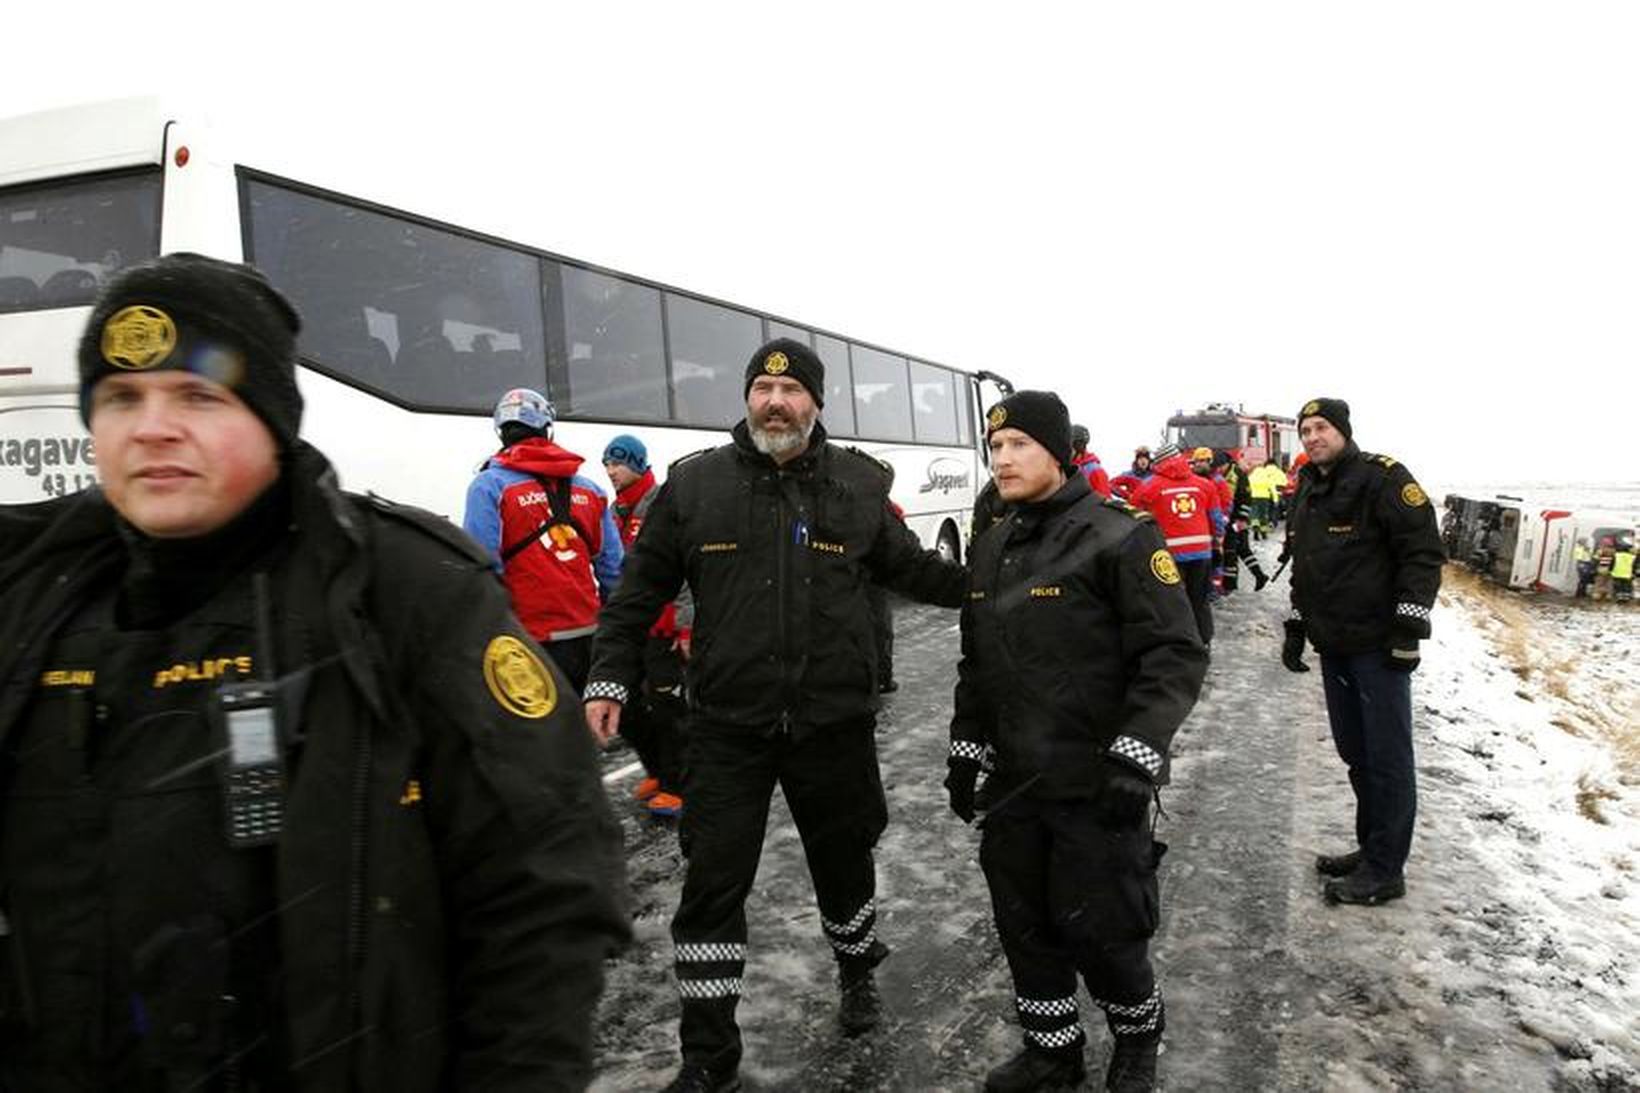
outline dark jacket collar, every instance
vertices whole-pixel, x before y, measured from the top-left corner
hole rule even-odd
[[[1051,495],[1039,501],[1016,504],[1013,509],[1016,525],[1025,528],[1035,528],[1063,513],[1092,492],[1091,487],[1085,476],[1079,474],[1068,475],[1065,483]]]
[[[752,440],[747,421],[743,419],[733,427],[731,433],[734,446],[740,457],[753,463],[773,469],[780,469],[790,472],[804,472],[815,466],[828,440],[828,436],[823,425],[817,420],[810,438],[809,445],[802,454],[782,465],[766,454],[758,450]]]

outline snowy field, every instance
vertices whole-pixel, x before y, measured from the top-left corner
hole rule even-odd
[[[1289,675],[1277,660],[1287,586],[1237,594],[1221,607],[1213,666],[1200,703],[1176,741],[1176,766],[1158,835],[1171,845],[1163,867],[1164,924],[1154,946],[1168,1007],[1162,1087],[1172,1090],[1455,1090],[1640,1091],[1640,722],[1632,673],[1640,638],[1640,604],[1627,609],[1506,593],[1450,568],[1414,687],[1421,809],[1405,900],[1380,908],[1327,907],[1313,855],[1346,848],[1352,828],[1349,788],[1328,736],[1318,673]],[[748,1090],[971,1090],[1018,1045],[1010,988],[975,856],[978,835],[945,812],[941,780],[957,640],[954,613],[905,606],[897,617],[900,690],[886,705],[878,738],[892,821],[878,852],[880,931],[896,952],[878,974],[889,1016],[879,1032],[851,1042],[835,1031],[835,972],[821,934],[795,831],[777,799],[749,916],[752,944],[740,1014],[747,1048],[742,1071]],[[640,817],[627,798],[629,753],[608,756],[612,794],[627,829],[638,943],[614,965],[600,1016],[598,1090],[659,1089],[675,1067],[677,1007],[667,929],[683,873],[672,830]],[[1100,1073],[1109,1038],[1083,995],[1091,1068]]]

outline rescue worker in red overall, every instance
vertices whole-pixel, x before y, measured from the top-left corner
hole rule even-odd
[[[467,532],[495,558],[521,622],[550,654],[578,691],[584,690],[599,610],[620,576],[624,548],[602,489],[589,479],[576,473],[584,460],[553,442],[554,407],[542,394],[525,388],[507,391],[497,403],[492,421],[504,447],[486,462],[469,487],[463,524]]]
[[[1132,493],[1152,477],[1154,473],[1150,449],[1146,446],[1140,446],[1135,451],[1131,467],[1111,480],[1112,495],[1131,500]]]
[[[1153,837],[1150,809],[1159,785],[1167,781],[1169,743],[1198,696],[1207,660],[1179,573],[1153,521],[1122,502],[1099,500],[1070,463],[1069,424],[1062,402],[1050,392],[1020,391],[994,406],[987,418],[992,470],[1009,513],[973,542],[946,786],[952,810],[967,823],[985,809],[980,858],[1013,982],[1025,1049],[986,1078],[991,1093],[1022,1093],[1074,1085],[1084,1077],[1084,1034],[1077,1014],[1077,974],[1106,1016],[1115,1043],[1105,1087],[1128,1093],[1152,1089],[1165,1014],[1147,949],[1159,911],[1156,871],[1162,848]],[[976,793],[979,774],[993,771]]]
[[[1077,470],[1086,477],[1092,490],[1103,498],[1109,498],[1112,493],[1111,483],[1099,457],[1088,449],[1091,437],[1088,429],[1082,425],[1072,425],[1073,463]]]
[[[647,774],[633,794],[653,816],[675,817],[682,811],[681,731],[686,708],[684,697],[684,669],[690,648],[693,607],[687,588],[677,599],[663,607],[645,643],[641,692],[621,725],[620,734],[636,750]],[[603,452],[603,465],[616,492],[613,510],[623,545],[629,556],[657,494],[657,484],[643,440],[628,433],[612,438]]]
[[[1212,643],[1213,621],[1208,599],[1214,543],[1225,524],[1218,487],[1194,474],[1179,447],[1169,444],[1156,451],[1156,474],[1131,495],[1129,502],[1154,516],[1184,580],[1204,643]]]

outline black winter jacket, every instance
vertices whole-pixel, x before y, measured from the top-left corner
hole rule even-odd
[[[1024,790],[1043,797],[1097,796],[1112,761],[1128,763],[1159,784],[1167,782],[1169,742],[1197,699],[1207,666],[1207,654],[1175,563],[1151,518],[1119,501],[1102,501],[1079,474],[1045,502],[1017,505],[971,548],[969,593],[962,620],[962,651],[951,732],[951,762],[993,761],[992,793]]]
[[[630,555],[620,584],[600,617],[586,697],[625,700],[640,679],[644,636],[656,613],[687,581],[695,606],[693,646],[688,668],[690,699],[702,722],[755,730],[827,726],[867,716],[876,705],[876,652],[866,591],[872,580],[917,600],[955,608],[962,604],[964,570],[922,546],[889,505],[882,467],[869,456],[829,443],[818,424],[807,452],[782,466],[754,448],[744,420],[733,429],[733,442],[680,460],[671,467]]]
[[[591,1073],[591,1018],[602,987],[604,959],[629,937],[618,835],[602,791],[596,757],[579,705],[561,673],[529,674],[520,691],[516,643],[531,648],[485,555],[446,522],[419,511],[342,493],[321,454],[299,443],[287,461],[294,525],[290,547],[271,576],[276,658],[302,740],[290,749],[284,829],[275,850],[284,1025],[294,1090],[564,1090],[585,1088]],[[65,499],[0,510],[0,747],[34,701],[52,634],[96,585],[117,575],[125,561],[113,511],[98,490]],[[7,1035],[28,1035],[26,932],[0,936],[0,989]],[[515,650],[511,664],[500,662],[497,649]],[[196,837],[221,840],[217,825]]]
[[[1432,504],[1407,468],[1389,456],[1365,454],[1351,441],[1328,475],[1311,463],[1301,469],[1288,526],[1288,550],[1292,562],[1291,599],[1294,617],[1302,619],[1309,640],[1322,654],[1349,655],[1390,648],[1396,629],[1416,639],[1429,636],[1429,616],[1440,587],[1444,553]]]

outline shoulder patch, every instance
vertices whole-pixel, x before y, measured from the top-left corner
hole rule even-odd
[[[534,720],[546,717],[557,706],[557,689],[552,677],[530,646],[510,634],[500,634],[489,642],[484,655],[483,670],[484,679],[494,699],[507,712],[524,719]]]
[[[1416,508],[1428,504],[1428,496],[1416,482],[1408,482],[1400,491],[1401,500],[1407,507]]]
[[[1152,555],[1150,561],[1150,569],[1157,580],[1164,584],[1171,585],[1180,584],[1181,576],[1176,563],[1168,549],[1163,548],[1155,551]]]
[[[1101,500],[1102,507],[1108,508],[1123,513],[1140,522],[1154,521],[1149,512],[1132,505],[1124,499],[1114,497]]]
[[[396,526],[411,528],[453,550],[480,566],[489,567],[492,563],[489,555],[460,528],[444,518],[414,506],[402,505],[373,493],[362,495],[348,495],[370,511],[390,521]]]
[[[669,475],[671,469],[681,466],[700,457],[717,450],[719,446],[714,446],[701,449],[688,453],[669,464]]]

